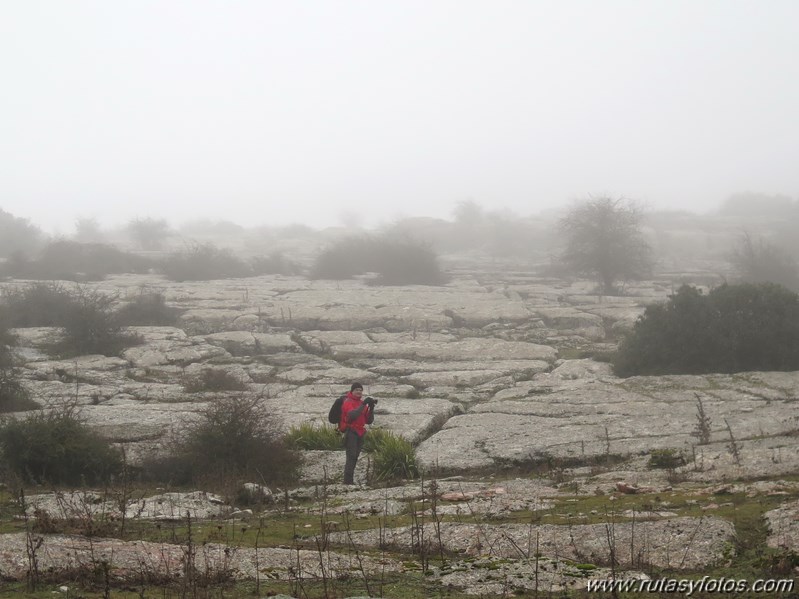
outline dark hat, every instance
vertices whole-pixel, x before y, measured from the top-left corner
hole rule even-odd
[[[361,383],[357,382],[356,382],[351,385],[351,392],[356,391],[354,390],[359,389],[363,390],[363,386]]]

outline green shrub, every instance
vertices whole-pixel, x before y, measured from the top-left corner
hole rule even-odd
[[[117,323],[126,326],[175,326],[183,310],[167,305],[164,295],[160,293],[142,290],[140,294],[117,310]]]
[[[723,285],[704,295],[694,287],[682,286],[665,304],[648,306],[642,317],[637,321],[631,334],[623,340],[614,360],[614,370],[618,376],[678,374],[730,373],[744,371],[790,371],[799,369],[799,295],[778,285],[767,283],[757,284]]]
[[[228,249],[218,247],[210,243],[194,244],[187,251],[173,253],[161,262],[161,270],[169,279],[177,281],[197,281],[245,277],[251,274],[249,266]]]
[[[91,354],[100,354],[108,356],[117,356],[127,347],[140,343],[141,339],[134,335],[123,333],[112,307],[115,299],[96,290],[78,287],[72,298],[71,306],[65,313],[65,321],[60,324],[64,330],[64,338],[55,344],[54,350],[60,357],[70,357]]]
[[[372,454],[373,466],[373,476],[380,481],[386,481],[419,477],[419,473],[414,449],[412,444],[401,436],[385,430],[373,428],[368,431],[364,440],[364,451]]]
[[[25,481],[30,483],[75,485],[92,484],[109,481],[111,477],[121,472],[123,464],[121,452],[111,446],[109,442],[95,433],[77,417],[71,407],[62,409],[38,411],[20,420],[5,420],[0,427],[0,451],[11,470]]]
[[[45,279],[56,279],[82,281],[99,280],[110,274],[119,273],[144,273],[153,265],[148,259],[118,249],[111,245],[96,243],[81,243],[74,241],[61,240],[52,242],[45,246],[35,260],[26,260],[18,258],[6,265],[6,272],[11,276],[18,278]]]
[[[348,279],[361,274],[372,272],[378,275],[368,282],[375,285],[442,285],[448,280],[438,265],[436,253],[426,244],[406,239],[377,239],[369,237],[341,239],[318,255],[312,267],[310,277],[314,279],[331,279],[335,280]]]
[[[190,378],[184,382],[184,390],[188,393],[195,393],[209,391],[243,391],[247,390],[247,385],[243,382],[222,368],[206,368],[198,376]]]
[[[213,486],[228,486],[232,480],[245,479],[250,482],[273,483],[295,480],[301,460],[298,455],[287,447],[269,410],[261,404],[258,398],[240,397],[226,397],[213,402],[200,414],[198,419],[188,424],[184,433],[176,444],[174,455],[167,460],[173,473],[182,473],[188,481],[175,481],[207,484]]]
[[[294,449],[309,450],[344,450],[342,434],[338,432],[334,425],[318,425],[311,423],[304,423],[298,426],[291,427],[285,438],[287,444]]]

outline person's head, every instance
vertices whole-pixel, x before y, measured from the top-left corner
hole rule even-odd
[[[360,382],[356,382],[351,385],[351,394],[352,394],[357,397],[361,397],[363,393],[363,386]]]

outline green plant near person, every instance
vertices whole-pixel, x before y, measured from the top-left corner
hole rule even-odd
[[[291,448],[302,450],[344,450],[342,436],[333,425],[318,424],[306,422],[299,425],[291,427],[285,437],[286,442]]]
[[[174,444],[172,453],[162,464],[154,463],[154,472],[173,477],[173,482],[189,482],[195,484],[206,484],[215,488],[224,488],[243,479],[265,483],[286,482],[295,479],[300,465],[300,457],[288,447],[279,431],[279,425],[259,397],[240,396],[236,397],[224,397],[212,402],[192,421],[183,423],[182,432]]]
[[[372,456],[373,477],[380,481],[387,481],[401,479],[410,479],[419,477],[419,470],[413,445],[403,437],[385,429],[371,428],[364,439],[364,451]]]

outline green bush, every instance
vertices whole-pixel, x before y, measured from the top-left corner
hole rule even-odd
[[[11,276],[18,278],[41,279],[55,279],[79,281],[99,280],[110,274],[121,273],[145,273],[152,265],[148,259],[118,249],[111,245],[96,243],[81,243],[74,241],[60,240],[47,244],[35,260],[26,260],[18,257],[6,265],[5,271]]]
[[[9,468],[23,480],[30,483],[75,485],[92,484],[109,481],[111,477],[120,473],[123,465],[121,452],[111,446],[109,442],[95,433],[77,417],[71,407],[53,410],[38,411],[20,420],[5,420],[0,426],[0,450]]]
[[[142,290],[140,294],[117,310],[117,321],[120,325],[129,326],[175,326],[183,310],[167,305],[164,295],[160,293]]]
[[[373,428],[368,431],[364,440],[364,451],[372,454],[373,466],[373,476],[380,481],[386,481],[419,477],[419,473],[414,449],[412,444],[401,436],[385,430]]]
[[[703,295],[698,289],[683,285],[665,304],[649,306],[636,323],[631,334],[622,341],[613,363],[615,374],[624,377],[634,375],[728,373],[744,371],[789,371],[799,369],[799,295],[778,285],[768,283],[758,284],[723,285]]]
[[[427,244],[405,239],[377,239],[370,237],[341,239],[318,255],[311,269],[310,277],[314,279],[328,279],[339,280],[370,272],[377,273],[376,277],[370,280],[370,284],[381,285],[442,285],[448,279],[440,269],[435,252]]]
[[[198,419],[188,424],[184,433],[176,444],[174,454],[168,460],[172,473],[182,473],[188,480],[172,482],[186,482],[207,484],[211,486],[228,486],[232,480],[245,479],[250,482],[271,483],[292,481],[296,478],[300,462],[298,454],[287,447],[269,410],[261,404],[258,398],[242,397],[226,397],[213,402],[200,414]]]
[[[170,279],[176,281],[198,281],[245,277],[251,274],[250,267],[228,249],[218,247],[210,243],[194,244],[187,251],[173,253],[161,262],[161,271]]]
[[[285,438],[287,444],[294,449],[307,450],[344,450],[342,434],[338,432],[334,425],[318,425],[311,423],[304,423],[298,426],[291,427]]]
[[[41,230],[26,219],[16,217],[0,208],[0,257],[9,257],[13,255],[21,256],[25,253],[29,253],[35,250],[40,244],[43,236]]]

